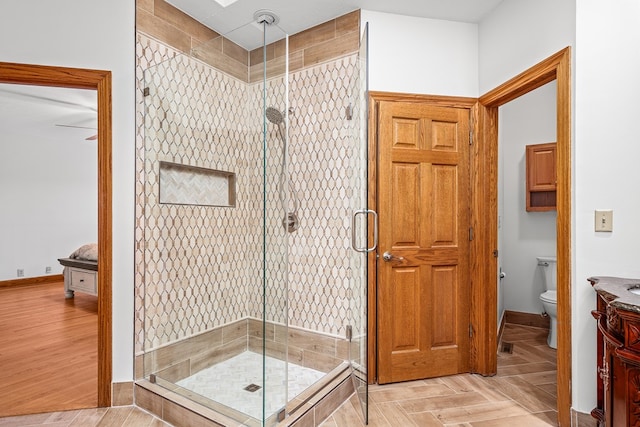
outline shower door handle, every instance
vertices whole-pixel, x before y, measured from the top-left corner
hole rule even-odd
[[[353,211],[352,220],[352,248],[357,252],[364,253],[368,253],[373,251],[377,248],[378,240],[378,217],[377,213],[373,210],[365,209]],[[362,248],[357,246],[356,220],[359,215],[373,215],[373,229],[374,235],[373,237],[374,241],[372,247],[367,247],[366,244]]]

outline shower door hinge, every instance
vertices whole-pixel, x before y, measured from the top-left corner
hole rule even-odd
[[[351,325],[347,325],[346,328],[346,338],[350,343],[352,339],[352,327]]]
[[[345,111],[346,115],[346,119],[348,120],[352,120],[353,116],[353,108],[351,104],[350,104],[346,107]]]
[[[144,97],[149,96],[150,92],[149,87],[145,87],[144,89],[143,87],[143,95]]]
[[[473,327],[470,323],[469,325],[469,338],[472,338],[473,336],[473,331],[474,333]]]
[[[469,230],[469,241],[473,241],[474,237],[474,231],[473,227],[470,227]]]

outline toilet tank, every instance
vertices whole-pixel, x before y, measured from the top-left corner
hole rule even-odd
[[[543,277],[544,283],[546,290],[556,290],[556,278],[557,278],[556,274],[557,270],[556,265],[556,257],[548,256],[541,257],[537,257],[538,266],[542,268],[543,273]]]

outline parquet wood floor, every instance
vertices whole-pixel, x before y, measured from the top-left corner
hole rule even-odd
[[[64,298],[63,282],[46,284],[0,287],[0,376],[0,417],[15,415],[97,407],[97,297],[77,292],[73,299]]]
[[[467,374],[381,386],[375,385],[369,387],[369,426],[378,427],[434,427],[447,426],[484,427],[515,426],[540,427],[557,425],[556,390],[556,350],[550,348],[545,341],[549,330],[512,324],[506,324],[501,343],[512,343],[512,353],[498,352],[498,374],[492,377]],[[321,427],[363,427],[357,398],[353,397],[327,419]]]
[[[171,426],[139,408],[130,406],[124,407],[98,408],[49,413],[12,417],[0,418],[0,427],[34,427],[38,426],[53,427],[159,427],[169,427]]]

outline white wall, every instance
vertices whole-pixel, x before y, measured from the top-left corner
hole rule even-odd
[[[640,240],[640,207],[638,163],[640,156],[637,125],[638,119],[637,99],[640,92],[640,25],[640,3],[635,0],[617,0],[614,7],[611,3],[592,0],[579,0],[577,4],[575,79],[574,190],[575,237],[573,311],[573,376],[574,406],[585,413],[595,406],[595,353],[595,322],[588,313],[595,307],[595,296],[585,278],[595,275],[605,275],[640,278],[640,252],[637,245]],[[594,233],[594,213],[594,209],[614,209],[613,233]]]
[[[508,0],[503,2],[482,21],[479,26],[479,81],[480,95],[487,92],[523,71],[562,49],[574,44],[575,32],[575,0]]]
[[[95,141],[85,141],[86,137],[94,134],[96,130],[74,129],[53,126],[78,117],[96,116],[93,112],[81,106],[70,108],[68,104],[60,104],[34,99],[31,94],[19,95],[3,92],[2,88],[15,90],[16,85],[0,84],[0,127],[2,134],[0,141],[0,205],[4,207],[0,213],[0,280],[17,279],[17,269],[24,269],[24,277],[34,277],[62,273],[62,267],[56,259],[67,256],[75,249],[83,244],[97,241],[97,147]],[[86,94],[82,89],[55,88],[52,94],[50,88],[32,87],[33,95],[48,99],[52,96],[63,96],[72,101],[75,94]],[[90,95],[87,104],[92,102],[95,109],[95,97]],[[46,273],[46,267],[51,267],[51,273]]]
[[[479,68],[480,94],[485,93],[549,56],[569,46],[575,46],[576,9],[576,0],[542,0],[534,2],[526,0],[510,0],[502,3],[486,18],[479,24]],[[573,407],[582,412],[590,412],[595,402],[595,343],[587,342],[576,342],[575,337],[572,346],[573,368],[572,377]],[[572,308],[572,330],[575,336],[578,316],[591,322],[590,313],[577,309],[574,304]],[[572,267],[572,287],[575,296],[577,283],[584,283],[584,278]],[[576,235],[572,233],[574,248],[572,256],[573,262],[579,258]],[[581,66],[572,61],[574,75],[577,69],[580,73]],[[581,167],[574,157],[573,162],[574,171]],[[577,178],[572,181],[574,194],[577,187]],[[574,87],[573,95],[575,103],[579,95]],[[578,354],[583,363],[577,368]],[[602,35],[602,30],[598,28],[597,34]],[[595,335],[595,328],[591,333]],[[575,48],[572,53],[576,55]],[[589,165],[583,167],[590,169]]]
[[[361,24],[369,22],[369,90],[394,92],[476,97],[478,93],[478,45],[477,24],[472,24],[413,17],[361,10]]]
[[[500,264],[506,276],[502,281],[503,309],[531,313],[541,313],[543,308],[538,296],[545,290],[542,280],[542,269],[537,267],[536,256],[556,256],[556,212],[526,212],[526,145],[555,142],[556,138],[556,83],[552,82],[499,108],[499,184],[502,189],[502,197],[500,201]]]
[[[96,0],[60,0],[53,2],[33,0],[4,0],[0,18],[0,61],[111,70],[113,74],[113,183],[113,381],[130,381],[133,377],[133,270],[134,168],[135,103],[134,80],[135,39],[134,34],[135,2],[127,0],[100,1]]]
[[[640,29],[637,24],[640,13],[640,4],[632,0],[618,0],[614,5],[593,0],[547,0],[533,3],[522,0],[512,0],[502,4],[496,12],[480,25],[480,88],[485,91],[568,44],[574,46],[572,63],[574,82],[572,90],[574,119],[572,157],[572,191],[573,195],[572,242],[572,372],[573,408],[588,413],[596,405],[596,325],[589,312],[595,307],[595,295],[586,279],[593,275],[610,275],[626,277],[640,277],[637,243],[640,238],[640,228],[637,223],[640,200],[634,189],[640,185],[640,177],[636,172],[640,149],[637,139],[635,101],[640,90],[640,83],[637,77],[640,73]],[[594,233],[594,209],[614,209],[614,231],[610,233]],[[498,63],[501,53],[508,56],[504,64]]]

